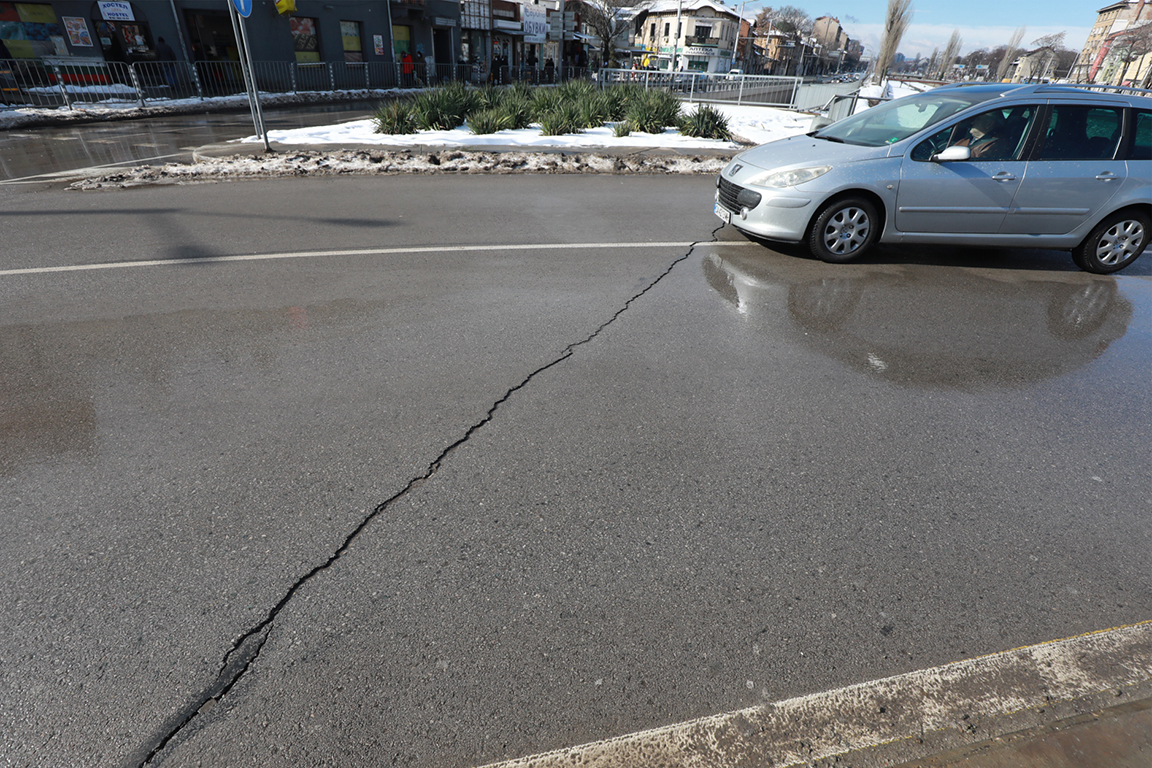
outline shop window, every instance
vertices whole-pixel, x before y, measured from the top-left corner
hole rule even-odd
[[[362,62],[364,59],[361,39],[360,23],[355,21],[340,21],[344,55],[345,62]]]
[[[194,61],[238,61],[238,54],[231,23],[226,13],[209,11],[185,11],[185,21],[191,41],[191,56]]]
[[[68,55],[64,29],[60,24],[51,5],[24,3],[0,2],[0,37],[12,58],[35,58],[47,55]]]
[[[404,53],[411,52],[411,46],[410,42],[411,36],[411,31],[409,26],[403,25],[394,25],[393,30],[393,45],[396,62],[400,60]]]
[[[300,63],[315,63],[321,61],[318,42],[318,22],[316,18],[292,16],[290,20],[290,28],[293,40],[296,61]]]
[[[92,22],[105,59],[111,61],[132,62],[153,57],[152,39],[146,19],[135,5],[124,2],[94,3]]]

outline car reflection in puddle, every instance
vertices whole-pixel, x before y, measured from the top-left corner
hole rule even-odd
[[[901,384],[923,387],[960,388],[1019,386],[1063,375],[1089,364],[1126,333],[1134,309],[1119,292],[1115,278],[1073,273],[1043,273],[977,268],[941,268],[900,265],[839,265],[833,269],[820,262],[778,258],[764,251],[741,253],[726,252],[706,254],[702,266],[708,284],[750,323],[764,325],[766,332],[779,334],[866,373]]]

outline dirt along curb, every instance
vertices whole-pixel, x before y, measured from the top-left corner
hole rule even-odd
[[[216,182],[232,180],[311,176],[431,174],[717,174],[740,149],[673,150],[665,148],[598,148],[544,147],[527,149],[523,147],[447,148],[440,146],[389,147],[378,145],[356,145],[325,147],[274,144],[272,153],[249,144],[230,143],[204,146],[194,151],[192,163],[170,163],[157,166],[147,165],[107,172],[72,182],[67,189],[82,191],[156,185]]]

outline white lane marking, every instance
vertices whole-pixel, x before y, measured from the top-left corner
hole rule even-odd
[[[419,246],[371,249],[294,252],[221,256],[211,257],[99,263],[46,267],[40,267],[0,270],[0,277],[147,267],[200,265],[204,264],[349,256],[371,256],[404,254],[541,250],[574,250],[642,248],[683,248],[695,245],[720,246],[750,246],[759,244],[749,241],[675,241],[671,242],[597,243],[505,244],[492,245],[438,246]]]
[[[65,179],[77,175],[82,176],[89,172],[131,164],[146,164],[153,161],[188,155],[189,150],[175,153],[144,158],[134,159],[99,165],[89,166],[4,180],[0,180],[0,185],[27,183],[38,183],[48,180],[54,180]]]
[[[493,764],[484,768],[654,768],[658,766],[798,766],[869,748],[950,732],[961,733],[968,724],[980,723],[982,740],[1000,735],[989,731],[992,719],[1015,714],[1152,682],[1152,625],[1151,621],[980,657],[861,684]]]

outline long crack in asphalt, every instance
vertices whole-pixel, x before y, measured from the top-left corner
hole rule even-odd
[[[336,562],[371,522],[384,512],[395,502],[434,476],[448,456],[469,440],[471,436],[493,419],[499,407],[541,374],[571,357],[577,348],[591,342],[642,297],[668,276],[677,265],[687,259],[702,241],[691,244],[684,254],[672,261],[667,268],[640,291],[629,298],[611,317],[585,338],[570,344],[554,359],[528,374],[520,383],[510,388],[489,408],[484,417],[469,427],[461,437],[446,447],[429,465],[424,473],[412,479],[399,491],[373,509],[324,562],[314,567],[295,582],[261,621],[239,638],[225,656],[217,679],[165,721],[155,735],[130,755],[127,765],[135,768],[149,765],[168,744],[224,696],[246,673],[257,658],[277,616],[302,586]],[[722,225],[713,231],[711,242],[715,242]]]

